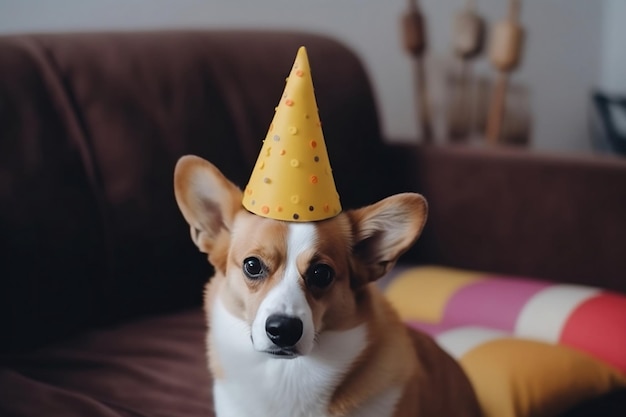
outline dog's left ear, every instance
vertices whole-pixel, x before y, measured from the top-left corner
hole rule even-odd
[[[421,195],[413,193],[403,193],[386,198],[372,205],[347,212],[352,222],[355,233],[355,238],[353,250],[362,265],[366,267],[368,276],[367,281],[371,282],[381,277],[393,267],[401,254],[408,250],[420,235],[426,221],[428,208],[426,201]]]
[[[229,231],[236,214],[241,208],[241,202],[242,194],[239,188],[227,179],[213,164],[199,157],[188,155],[181,158],[177,163],[174,176],[175,197],[182,214],[190,226],[192,239],[201,252],[210,253],[223,232]]]

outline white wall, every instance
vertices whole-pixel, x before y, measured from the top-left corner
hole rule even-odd
[[[606,0],[605,13],[605,22],[603,36],[603,43],[602,80],[601,84],[602,88],[608,91],[626,94],[626,0]]]
[[[0,33],[113,29],[232,27],[287,28],[317,31],[337,37],[353,48],[364,61],[372,79],[380,110],[385,134],[394,138],[414,138],[417,133],[413,104],[412,82],[409,61],[400,46],[399,17],[406,7],[406,0],[0,0]],[[602,60],[602,43],[608,35],[602,31],[604,0],[525,0],[522,17],[528,33],[524,63],[514,79],[529,84],[534,123],[533,143],[537,149],[586,151],[589,147],[586,127],[588,94],[601,78],[614,79],[611,71],[601,71],[601,63],[612,63],[609,58]],[[432,56],[439,57],[449,56],[450,25],[453,14],[464,2],[460,0],[421,0],[427,14]],[[490,21],[505,15],[506,0],[478,0],[478,4]],[[611,2],[611,8],[623,13],[625,0],[605,0]],[[484,61],[479,67],[484,71],[489,69]],[[623,20],[613,16],[614,25]]]

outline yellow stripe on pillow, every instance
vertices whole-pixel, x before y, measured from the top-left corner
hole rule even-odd
[[[557,415],[584,401],[626,385],[626,375],[586,354],[567,347],[522,339],[504,338],[489,341],[471,350],[460,358],[460,363],[471,381],[481,404],[485,417],[547,417]]]
[[[484,274],[450,268],[428,267],[412,268],[399,274],[389,285],[385,292],[388,298],[404,320],[416,320],[427,323],[437,323],[441,321],[446,305],[453,294],[464,286],[483,279]],[[419,298],[419,302],[414,301]]]

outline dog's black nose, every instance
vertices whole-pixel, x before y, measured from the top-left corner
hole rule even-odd
[[[266,321],[266,332],[270,340],[276,345],[283,348],[293,347],[301,338],[303,331],[303,324],[300,319],[283,315],[276,314],[268,317]]]

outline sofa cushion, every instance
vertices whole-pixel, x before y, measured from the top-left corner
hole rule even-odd
[[[386,294],[409,325],[432,335],[443,348],[459,361],[474,386],[486,416],[500,417],[551,416],[564,412],[581,403],[626,387],[626,365],[624,354],[626,350],[626,296],[596,288],[574,285],[557,284],[519,277],[506,277],[440,267],[420,267],[396,271],[386,282]]]
[[[0,416],[13,416],[120,417],[213,416],[213,410],[210,378],[205,355],[205,321],[201,308],[174,314],[159,316],[91,332],[59,344],[27,354],[3,356],[0,365]]]

